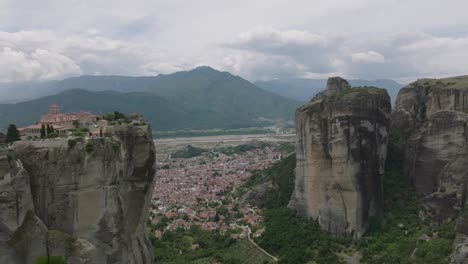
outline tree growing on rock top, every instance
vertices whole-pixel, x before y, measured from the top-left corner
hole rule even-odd
[[[5,142],[10,143],[10,142],[19,141],[20,139],[20,135],[19,131],[16,126],[15,124],[10,124],[8,128]]]

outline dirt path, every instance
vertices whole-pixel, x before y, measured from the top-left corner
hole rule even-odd
[[[249,241],[256,247],[266,255],[273,259],[275,261],[273,262],[278,262],[278,258],[270,254],[262,248],[251,238],[251,234],[252,232],[249,226],[242,226],[237,225],[237,227],[241,228],[245,228],[246,227],[248,230],[248,236],[247,236]]]

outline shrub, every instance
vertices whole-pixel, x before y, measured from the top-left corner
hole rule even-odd
[[[120,150],[120,146],[121,146],[119,142],[115,141],[112,141],[112,149],[116,152]]]
[[[88,154],[92,152],[93,152],[94,148],[94,145],[90,142],[89,142],[85,145],[85,149]]]
[[[69,139],[68,142],[69,149],[70,148],[72,148],[76,145],[77,141],[73,139]]]
[[[56,132],[51,132],[53,133],[49,133],[47,136],[47,138],[52,139],[50,138],[55,138],[59,137],[59,134]]]
[[[59,256],[52,256],[48,257],[46,256],[43,256],[36,258],[33,263],[34,264],[67,264],[63,257]]]
[[[73,136],[78,137],[84,137],[84,133],[80,131],[75,131],[74,133],[73,131]]]

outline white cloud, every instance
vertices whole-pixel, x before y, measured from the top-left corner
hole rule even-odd
[[[249,31],[244,32],[238,35],[238,39],[232,44],[235,46],[243,46],[245,47],[258,45],[259,46],[269,47],[270,45],[274,48],[280,47],[288,45],[309,46],[315,46],[324,47],[328,46],[331,41],[328,37],[318,34],[313,34],[307,31],[303,30],[286,30],[282,31],[270,27],[270,28],[259,27]]]
[[[37,49],[31,53],[27,53],[14,50],[8,47],[4,47],[0,52],[0,82],[22,81],[37,80],[48,80],[66,77],[69,76],[80,75],[82,72],[79,66],[66,56],[41,49]]]
[[[174,0],[136,0],[131,2],[124,0],[107,1],[103,0],[72,0],[68,1],[50,0],[2,0],[0,4],[0,57],[0,81],[10,81],[60,78],[80,74],[151,75],[189,69],[198,65],[208,65],[235,73],[250,79],[260,79],[303,76],[316,77],[339,74],[349,78],[388,78],[405,79],[417,77],[456,75],[468,73],[467,15],[468,0],[391,0],[335,0],[321,1],[299,0],[295,1],[269,0],[204,0],[196,1]]]
[[[359,52],[351,54],[351,58],[353,62],[361,63],[384,63],[385,61],[385,57],[382,55],[374,51],[369,51],[367,52]]]
[[[60,79],[70,76],[84,74],[92,74],[143,75],[173,72],[182,69],[174,64],[179,60],[145,44],[135,42],[118,40],[100,36],[98,31],[86,32],[82,34],[68,35],[60,34],[50,31],[22,31],[11,33],[0,30],[0,47],[3,51],[2,55],[4,59],[0,64],[0,69],[3,81],[40,80]]]

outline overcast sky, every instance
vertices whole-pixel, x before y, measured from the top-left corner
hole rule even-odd
[[[202,65],[208,65],[220,70],[225,70],[251,80],[294,77],[325,78],[332,75],[365,79],[388,78],[406,82],[423,77],[436,77],[468,74],[468,0],[238,0],[134,0],[130,1],[112,0],[0,0],[0,82],[59,79],[86,74],[99,75],[155,75],[190,69]]]

